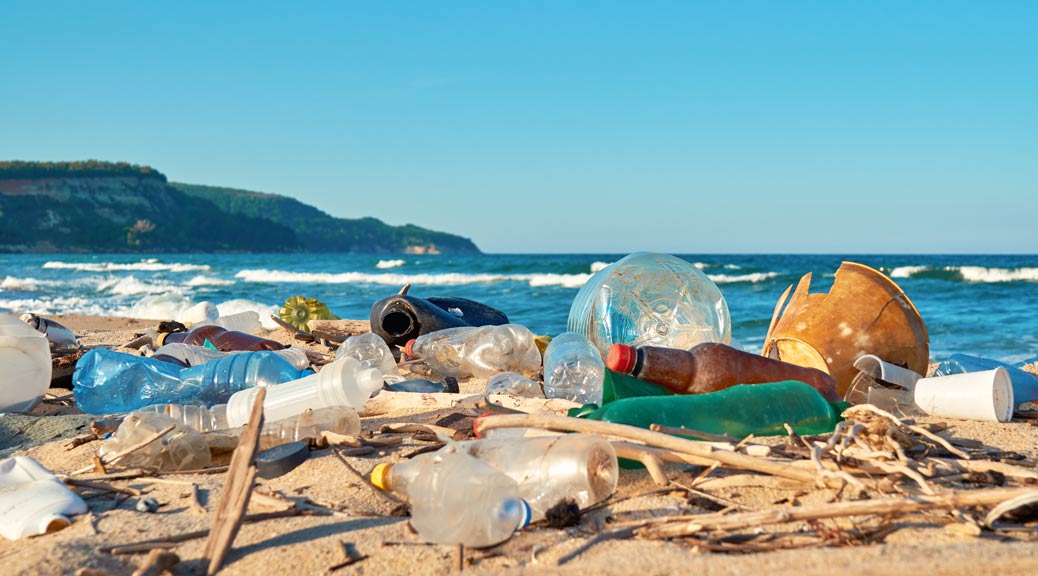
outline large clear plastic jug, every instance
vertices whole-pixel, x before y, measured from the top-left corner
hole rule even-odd
[[[706,342],[730,343],[731,322],[727,304],[719,288],[701,271],[691,263],[671,255],[641,252],[629,255],[595,273],[575,296],[569,315],[567,329],[586,336],[598,349],[604,358],[611,345],[619,343],[634,346],[650,345],[684,349]]]

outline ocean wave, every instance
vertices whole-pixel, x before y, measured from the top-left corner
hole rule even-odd
[[[712,274],[707,276],[713,281],[719,284],[748,282],[751,283],[759,283],[780,275],[776,272],[770,272],[762,273],[758,272],[739,275]]]
[[[20,278],[8,276],[0,282],[0,290],[19,291],[35,291],[45,287],[54,287],[63,285],[63,282],[59,281],[37,279],[32,277],[26,278]]]
[[[93,298],[71,297],[43,297],[41,298],[0,300],[0,310],[6,310],[18,314],[29,312],[42,315],[77,314],[98,316],[103,315],[113,315],[112,310],[101,305]]]
[[[590,271],[592,274],[596,273],[611,264],[606,262],[597,261],[590,264]]]
[[[1038,268],[1032,267],[1028,267],[1012,269],[1000,268],[992,268],[972,266],[963,266],[957,269],[963,280],[967,282],[984,283],[1023,282],[1034,282],[1038,281]]]
[[[173,292],[180,293],[167,282],[148,282],[142,281],[131,275],[124,277],[115,277],[103,280],[97,285],[97,291],[102,292],[107,292],[114,295],[129,296],[143,294],[151,294]]]
[[[236,281],[230,280],[226,280],[214,277],[201,275],[198,275],[187,281],[184,285],[188,287],[211,286],[227,286],[234,285]]]
[[[376,265],[376,269],[388,269],[403,266],[406,264],[406,261],[401,259],[396,259],[394,260],[380,260]]]
[[[488,284],[511,281],[528,283],[531,287],[552,286],[560,286],[570,288],[579,288],[590,278],[590,274],[553,274],[549,273],[535,274],[475,274],[453,273],[431,274],[372,274],[359,272],[333,273],[306,273],[261,269],[246,269],[238,272],[235,277],[249,282],[260,283],[348,284],[359,283],[399,286],[404,284],[423,285],[453,285]]]
[[[147,259],[136,263],[116,263],[112,262],[92,263],[72,263],[57,261],[48,261],[42,267],[46,269],[67,269],[79,271],[96,272],[129,271],[162,271],[177,272],[200,271],[208,271],[212,268],[207,265],[202,265],[179,263],[162,263],[154,259]]]
[[[889,273],[889,277],[894,278],[910,278],[924,272],[930,271],[932,267],[919,265],[920,266],[902,266],[893,268]]]

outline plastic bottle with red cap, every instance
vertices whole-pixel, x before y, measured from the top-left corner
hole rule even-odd
[[[700,394],[718,391],[740,384],[758,384],[791,380],[801,381],[811,386],[826,399],[833,402],[841,400],[836,390],[834,381],[831,376],[817,369],[803,367],[739,350],[727,345],[716,343],[702,343],[688,350],[650,346],[636,348],[620,344],[612,345],[607,356],[606,365],[612,370],[663,386],[677,394]]]

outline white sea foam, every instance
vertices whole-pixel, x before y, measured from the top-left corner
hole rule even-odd
[[[923,266],[903,266],[892,269],[889,275],[892,278],[909,278],[921,272],[929,271],[931,268],[928,266]]]
[[[1025,281],[1030,282],[1038,281],[1038,268],[1032,267],[1019,268],[1015,269],[964,266],[957,269],[965,282],[988,283],[1015,282],[1021,282]]]
[[[161,294],[155,294],[142,297],[130,306],[118,308],[112,311],[112,315],[118,316],[149,319],[166,320],[178,317],[179,313],[195,303],[179,292],[168,292]]]
[[[597,261],[592,263],[590,267],[590,271],[592,274],[596,273],[611,264],[606,262]]]
[[[112,310],[100,305],[94,298],[68,297],[41,297],[43,298],[0,300],[0,310],[7,310],[13,313],[21,313],[30,312],[42,315],[71,314],[96,315],[114,315]]]
[[[778,276],[778,272],[771,272],[759,273],[753,273],[738,275],[712,274],[707,276],[714,282],[720,284],[745,282],[754,283],[759,283]]]
[[[207,265],[202,265],[179,263],[161,263],[155,258],[142,260],[136,263],[117,263],[111,262],[89,263],[72,263],[57,261],[46,262],[42,267],[46,269],[67,269],[79,271],[98,272],[127,271],[164,271],[177,272],[200,271],[208,271],[212,268]]]
[[[154,281],[148,282],[137,279],[134,275],[124,277],[114,277],[101,281],[97,287],[97,291],[102,292],[106,292],[115,295],[129,296],[143,294],[152,294],[172,292],[180,293],[167,282],[161,281]]]
[[[407,261],[400,259],[396,259],[394,260],[380,260],[376,265],[376,269],[387,269],[399,267],[405,265]]]
[[[26,278],[20,278],[8,276],[0,282],[0,290],[23,291],[36,291],[42,288],[50,288],[60,286],[64,283],[58,281],[37,279],[32,277]]]
[[[198,275],[187,281],[184,285],[188,287],[211,286],[227,286],[235,284],[235,281],[231,280],[226,280],[214,277],[201,275]]]
[[[724,267],[726,269],[731,269],[733,270],[740,269],[742,268],[738,265],[732,264],[725,264]]]
[[[263,283],[347,284],[362,283],[397,286],[409,283],[415,285],[452,285],[489,284],[509,281],[526,282],[531,286],[547,286],[580,287],[588,280],[590,274],[472,274],[454,273],[432,274],[371,274],[359,272],[333,273],[306,273],[261,269],[240,270],[234,277],[250,282]]]

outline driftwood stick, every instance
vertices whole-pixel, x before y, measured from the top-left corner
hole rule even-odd
[[[175,429],[175,425],[170,425],[142,441],[106,459],[102,464],[109,465],[114,463],[126,456],[140,450],[158,440],[168,433]],[[77,475],[84,474],[95,469],[95,464],[91,465],[73,472],[72,475]]]
[[[180,558],[174,553],[158,548],[151,550],[140,568],[133,572],[132,576],[159,576],[167,571],[180,562]]]
[[[263,422],[263,404],[266,394],[266,387],[260,387],[254,401],[248,422],[231,459],[230,467],[223,492],[214,517],[203,557],[209,560],[207,574],[211,576],[219,571],[228,552],[242,524],[251,494],[257,471],[254,461],[254,457],[259,445],[259,437]]]
[[[682,427],[673,427],[656,424],[650,424],[650,430],[652,431],[685,437],[697,438],[703,440],[717,442],[724,442],[734,444],[741,441],[736,438],[722,434],[719,435]]]
[[[663,461],[653,449],[634,444],[622,442],[618,442],[613,444],[617,457],[632,460],[636,460],[645,466],[655,484],[662,487],[670,485],[670,481],[663,469]]]
[[[380,426],[380,433],[413,433],[424,432],[432,434],[443,434],[452,439],[458,440],[466,436],[465,432],[444,427],[430,424],[400,423],[391,423]]]
[[[890,498],[793,507],[784,507],[725,515],[704,515],[665,518],[636,529],[636,535],[652,539],[678,538],[709,530],[735,530],[766,525],[860,515],[890,515],[924,510],[955,509],[966,507],[994,505],[1023,495],[1038,493],[1038,489],[1031,488],[995,489],[950,492],[945,494]]]
[[[142,494],[140,491],[135,489],[118,487],[112,486],[106,483],[88,480],[76,479],[66,477],[62,479],[64,483],[71,486],[103,491],[127,494],[131,496],[138,497]]]
[[[625,425],[566,417],[534,414],[530,415],[498,415],[485,417],[477,421],[476,426],[479,434],[498,428],[525,427],[577,432],[612,436],[710,460],[720,462],[725,466],[755,471],[809,483],[814,483],[820,479],[815,473],[794,468],[788,465],[750,456],[735,452],[718,450],[710,446],[684,439],[643,429]]]

